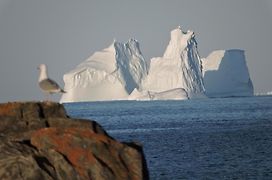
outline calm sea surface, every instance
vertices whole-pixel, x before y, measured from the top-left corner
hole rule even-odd
[[[148,102],[126,101],[79,103],[64,104],[68,113],[71,117],[90,119],[95,120],[104,127],[109,134],[118,140],[123,141],[137,141],[143,144],[151,179],[173,180],[178,179],[272,179],[272,96],[262,96],[264,97],[210,99],[177,101],[152,101]]]

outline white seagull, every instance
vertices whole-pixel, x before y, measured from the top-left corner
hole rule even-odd
[[[47,72],[47,66],[44,64],[40,64],[38,68],[40,70],[39,81],[38,79],[39,85],[39,86],[41,89],[45,94],[62,93],[66,93],[56,82],[48,77]]]

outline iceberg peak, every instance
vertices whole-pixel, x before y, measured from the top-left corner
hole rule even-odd
[[[166,58],[170,58],[174,57],[178,55],[186,48],[191,44],[197,44],[194,38],[195,37],[194,32],[189,30],[186,32],[182,31],[181,27],[179,25],[179,27],[171,31],[170,36],[170,41],[163,56]]]
[[[176,39],[181,39],[179,40],[183,39],[190,40],[193,36],[194,38],[194,32],[190,30],[184,31],[182,30],[181,26],[176,27],[178,28],[172,30],[171,33],[171,39],[175,40]]]
[[[177,89],[181,88],[185,90],[189,98],[202,97],[204,96],[204,88],[201,69],[201,61],[198,52],[197,48],[197,44],[194,38],[194,32],[191,31],[183,32],[180,27],[179,27],[171,31],[171,36],[170,41],[163,56],[163,57],[152,58],[150,62],[149,74],[144,82],[144,89],[158,93],[161,92],[168,91],[172,89]]]
[[[114,52],[115,50],[115,48],[114,47],[116,42],[117,42],[115,38],[112,43],[108,46],[108,48],[103,49],[106,51],[110,51]]]

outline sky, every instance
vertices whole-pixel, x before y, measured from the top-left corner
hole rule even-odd
[[[213,50],[226,49],[244,49],[246,53],[247,63],[254,87],[255,93],[260,93],[272,91],[272,60],[271,56],[272,50],[272,0],[266,0],[159,0],[116,0],[112,1],[98,0],[0,0],[0,102],[15,101],[35,101],[45,99],[38,86],[38,74],[37,66],[42,63],[47,64],[50,78],[55,80],[63,87],[63,75],[73,69],[96,51],[102,50],[110,45],[114,39],[124,43],[133,37],[139,41],[141,50],[146,59],[162,56],[170,39],[170,31],[180,25],[184,31],[191,30],[195,31],[200,57],[207,57]],[[55,95],[52,99],[59,100],[60,95]]]

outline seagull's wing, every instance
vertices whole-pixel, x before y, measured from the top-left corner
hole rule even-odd
[[[40,87],[45,91],[52,92],[57,91],[61,89],[59,86],[54,80],[50,79],[44,79],[46,80],[41,80],[43,81],[39,82]]]
[[[48,79],[48,81],[51,85],[52,87],[56,88],[60,88],[60,87],[54,80],[50,79]]]

